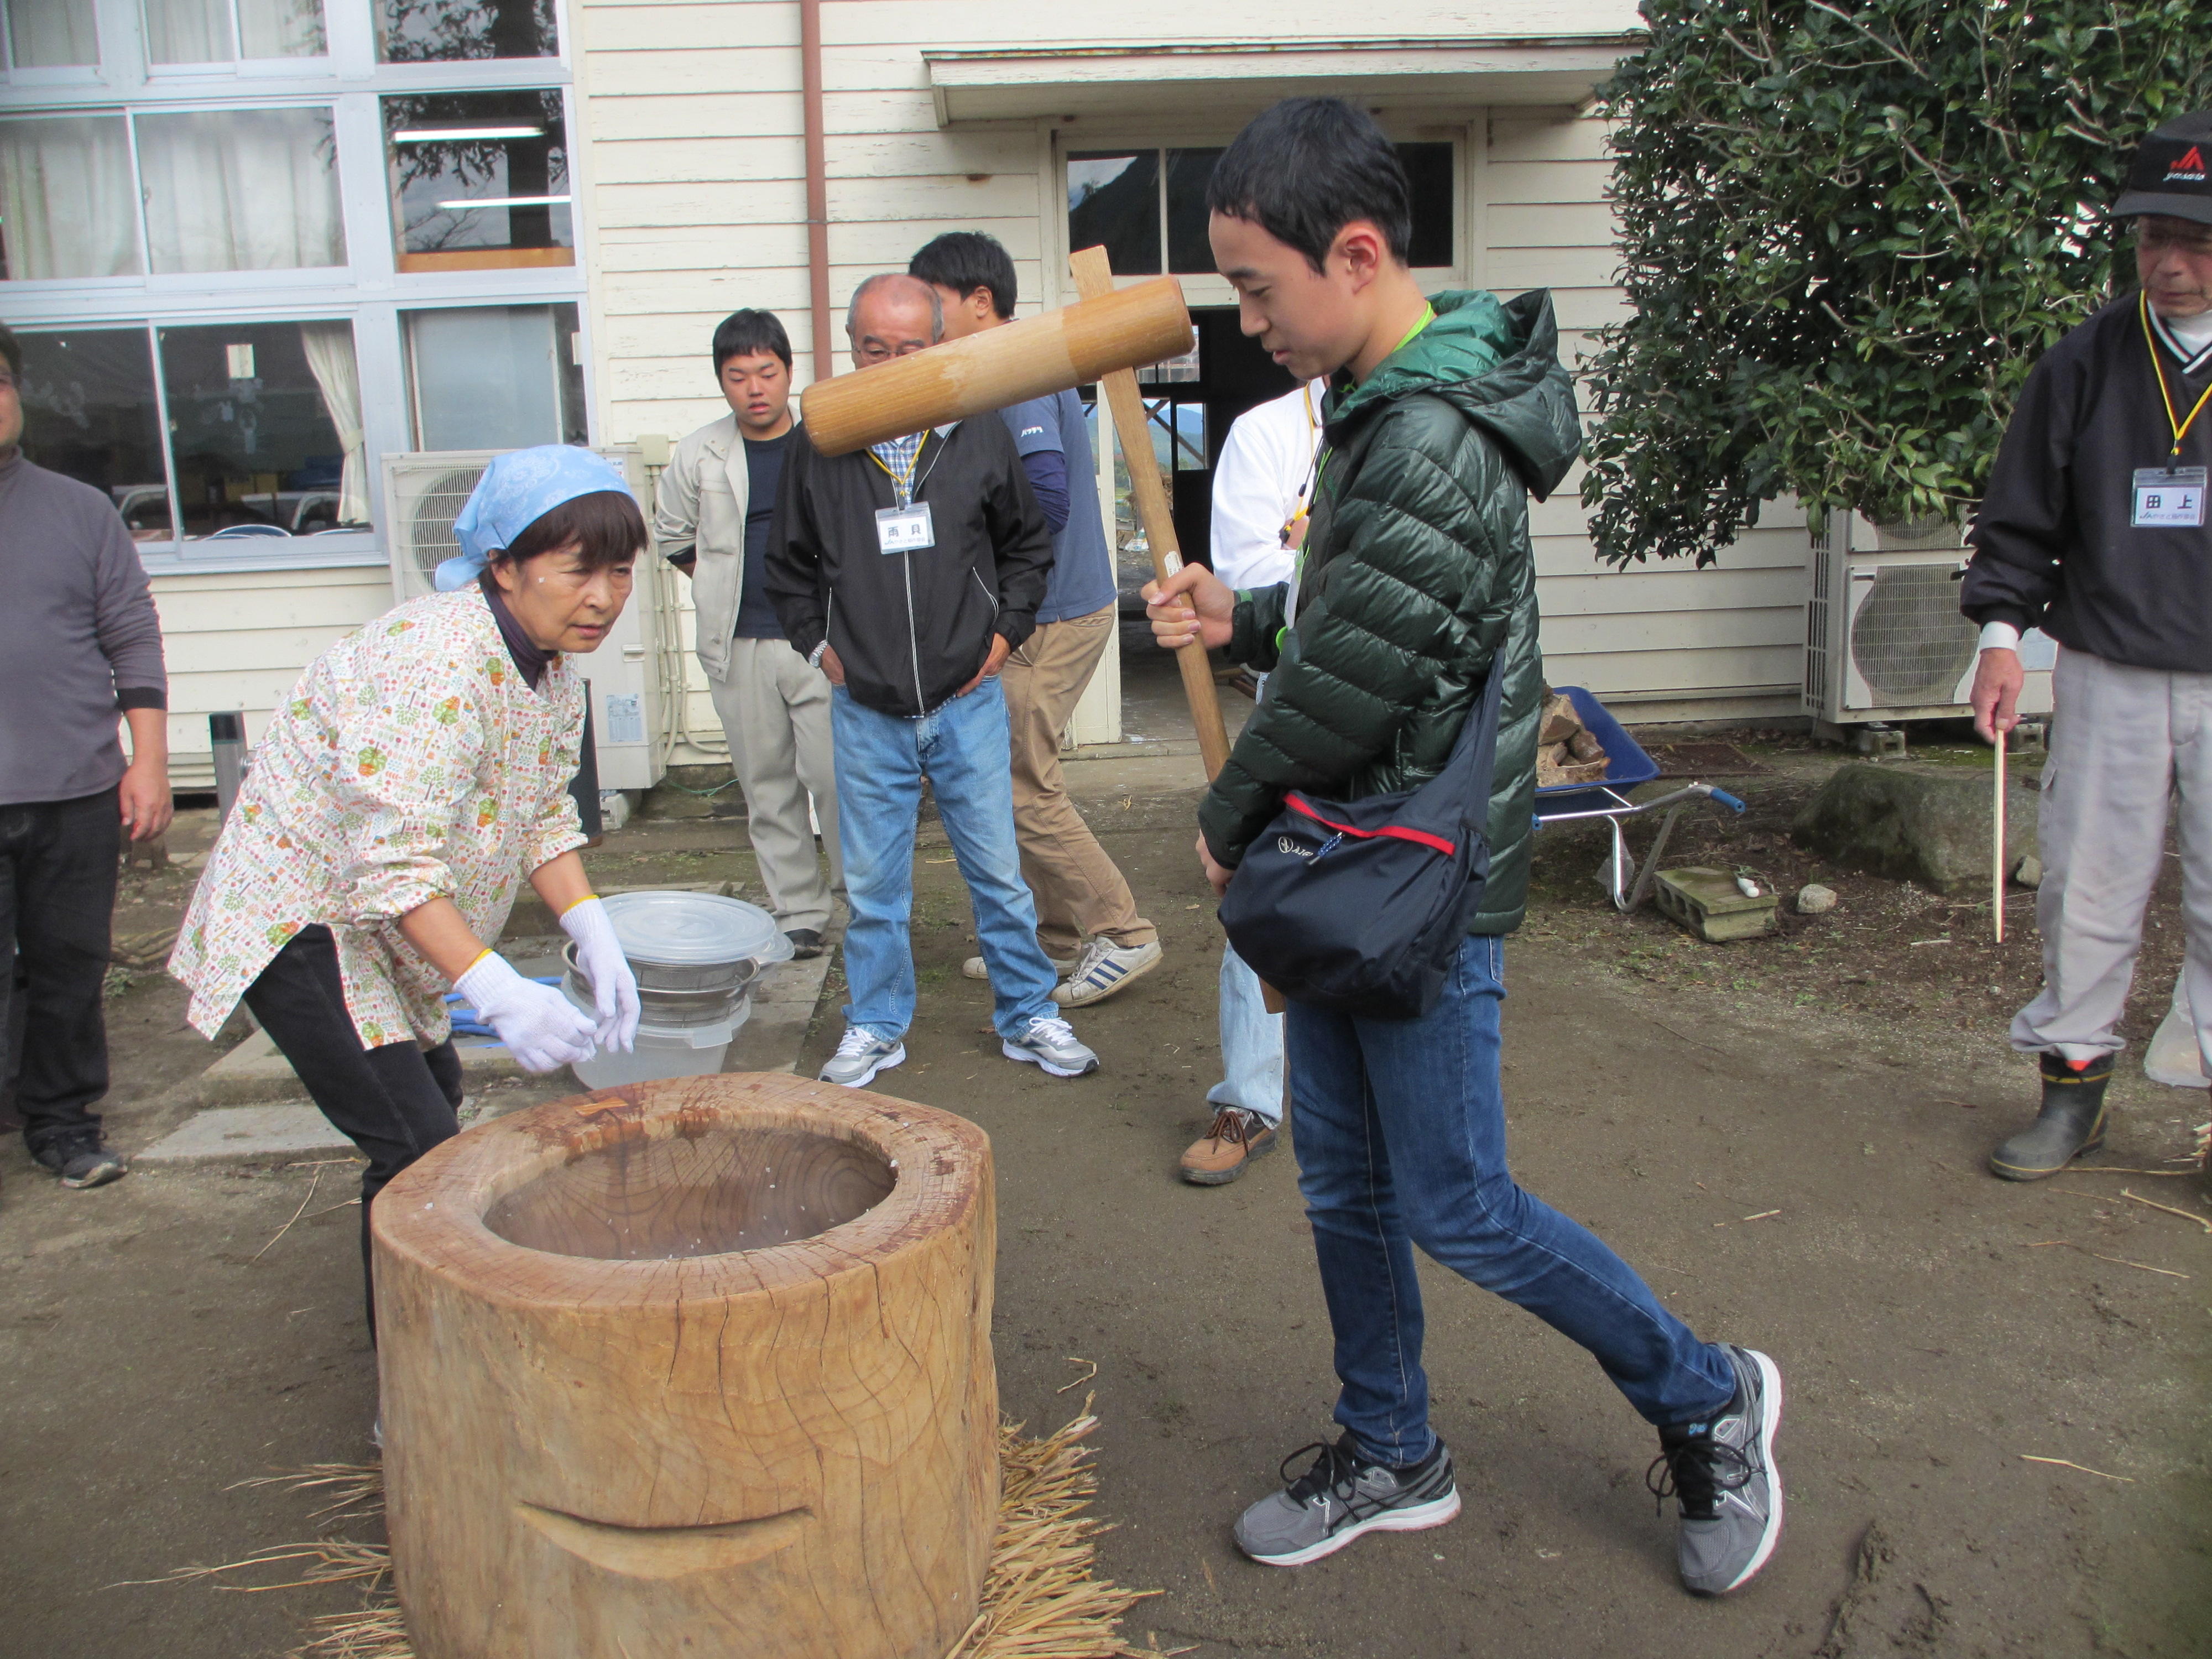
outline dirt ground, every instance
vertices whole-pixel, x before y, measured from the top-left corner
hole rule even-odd
[[[1227,1530],[1291,1450],[1334,1431],[1327,1324],[1288,1154],[1210,1191],[1172,1178],[1218,1070],[1212,992],[1219,938],[1193,861],[1188,766],[1089,761],[1075,769],[1085,805],[1162,930],[1169,960],[1138,988],[1076,1019],[1106,1064],[1097,1077],[1058,1084],[997,1057],[984,987],[959,975],[973,924],[942,839],[926,836],[915,864],[921,1012],[888,1091],[962,1112],[993,1136],[1001,1209],[997,1335],[1005,1410],[1047,1428],[1097,1399],[1105,1573],[1158,1591],[1130,1626],[1198,1655],[1400,1656],[2182,1656],[2212,1653],[2211,1234],[2123,1190],[2209,1216],[2193,1181],[2087,1170],[2026,1188],[1990,1180],[1981,1159],[2033,1103],[2033,1068],[2005,1049],[2002,1028],[2036,974],[2026,902],[2002,951],[1984,944],[1986,911],[1814,868],[1781,832],[1830,754],[1749,739],[1748,817],[1693,825],[1682,855],[1753,868],[1787,890],[1816,873],[1844,895],[1838,910],[1765,940],[1706,947],[1652,916],[1616,917],[1591,879],[1601,848],[1586,835],[1546,832],[1530,923],[1510,950],[1506,1079],[1520,1179],[1609,1239],[1700,1332],[1766,1348],[1784,1371],[1789,1522],[1773,1565],[1735,1599],[1694,1601],[1674,1582],[1671,1521],[1643,1489],[1656,1442],[1581,1353],[1522,1313],[1424,1264],[1437,1424],[1454,1449],[1468,1510],[1444,1529],[1375,1539],[1295,1572],[1244,1563]],[[264,1659],[295,1647],[304,1616],[351,1603],[343,1589],[229,1595],[203,1584],[131,1583],[313,1534],[313,1502],[235,1484],[274,1471],[364,1456],[374,1375],[360,1317],[356,1219],[345,1164],[153,1171],[92,1194],[62,1193],[9,1145],[0,1155],[0,1650],[13,1659]],[[153,973],[117,988],[111,1133],[128,1150],[176,1121],[164,1092],[209,1060],[171,984]],[[711,817],[620,831],[596,861],[602,883],[746,878],[740,826]],[[2102,1165],[2155,1172],[2187,1151],[2206,1097],[2154,1086],[2127,1067]],[[2131,1036],[2147,1036],[2170,988],[2178,923],[2162,895]],[[125,933],[173,914],[185,877],[137,877]],[[834,1044],[836,979],[805,1061]],[[501,1103],[566,1091],[532,1084]]]

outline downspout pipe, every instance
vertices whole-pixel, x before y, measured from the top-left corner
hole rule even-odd
[[[821,0],[799,0],[801,41],[808,256],[812,335],[811,360],[814,379],[828,379],[833,373],[833,325],[830,305],[826,167],[826,146],[821,26]]]

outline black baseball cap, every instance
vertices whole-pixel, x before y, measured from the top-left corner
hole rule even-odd
[[[2212,223],[2212,110],[2185,115],[2160,125],[2142,141],[2130,173],[2127,187],[2113,205],[2114,216],[2161,215]]]

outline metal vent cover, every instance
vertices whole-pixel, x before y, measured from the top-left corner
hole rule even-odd
[[[453,526],[484,470],[481,465],[448,469],[432,480],[416,496],[408,522],[408,546],[414,566],[426,579],[433,575],[439,563],[461,551]]]
[[[1905,707],[1949,703],[1975,655],[1977,631],[1958,611],[1958,588],[1952,563],[1889,566],[1872,572],[1854,572],[1854,582],[1869,589],[1853,607],[1850,633],[1850,662],[1871,694],[1875,706]]]

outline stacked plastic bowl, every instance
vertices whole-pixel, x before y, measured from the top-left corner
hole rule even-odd
[[[599,1089],[650,1079],[719,1073],[732,1037],[750,1017],[752,993],[763,972],[792,957],[792,946],[769,912],[756,905],[712,894],[676,890],[647,890],[612,895],[603,902],[638,984],[642,1012],[634,1048],[629,1054],[601,1054],[571,1068],[588,1088]],[[564,948],[566,994],[587,1012],[596,1006],[592,987],[577,964],[573,944]]]

